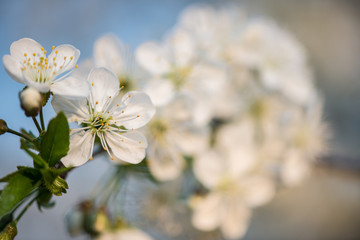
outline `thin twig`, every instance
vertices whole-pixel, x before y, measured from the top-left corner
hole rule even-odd
[[[33,116],[32,118],[39,132],[40,135],[42,131],[40,126],[36,118]]]

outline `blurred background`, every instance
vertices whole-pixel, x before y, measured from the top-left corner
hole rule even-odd
[[[108,0],[52,1],[48,0],[18,1],[0,1],[0,55],[9,54],[9,48],[12,42],[24,37],[33,38],[47,48],[65,43],[72,44],[81,51],[80,61],[92,56],[93,42],[103,34],[113,32],[133,48],[147,40],[159,40],[175,23],[180,12],[189,5],[195,2],[205,2],[216,4],[236,3],[243,7],[250,17],[265,16],[272,18],[282,27],[293,33],[308,50],[309,64],[314,72],[317,86],[324,98],[325,106],[324,117],[333,130],[333,137],[329,147],[330,155],[318,163],[311,177],[300,186],[281,191],[271,203],[256,210],[249,229],[244,239],[360,239],[360,46],[360,2],[347,0],[290,0],[236,1],[154,0],[122,1]],[[107,162],[99,159],[73,171],[68,178],[70,188],[67,194],[58,199],[55,208],[40,213],[34,205],[25,215],[18,225],[19,233],[17,239],[71,239],[65,229],[63,218],[68,209],[88,194],[95,183],[107,169]],[[0,118],[6,120],[10,128],[17,130],[21,128],[36,130],[30,118],[26,118],[20,108],[18,93],[24,86],[12,80],[0,66]],[[17,165],[32,165],[29,157],[19,150],[19,141],[17,137],[8,134],[0,136],[0,177],[15,170]],[[55,115],[49,104],[44,112],[46,121]]]

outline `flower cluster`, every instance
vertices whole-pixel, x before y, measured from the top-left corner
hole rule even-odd
[[[303,46],[289,33],[270,20],[249,18],[237,7],[216,9],[207,5],[193,5],[182,12],[176,25],[161,41],[144,42],[133,51],[114,35],[106,35],[95,41],[93,58],[76,65],[81,52],[69,44],[53,47],[49,56],[44,48],[33,40],[24,38],[13,43],[10,48],[10,54],[3,57],[5,69],[14,80],[27,86],[20,96],[25,115],[35,117],[52,94],[52,107],[60,115],[62,111],[71,125],[69,150],[61,156],[61,162],[66,168],[79,166],[94,158],[96,148],[104,151],[116,165],[116,171],[103,187],[107,195],[103,196],[101,190],[93,200],[103,198],[102,205],[91,210],[97,217],[90,227],[85,227],[87,212],[83,210],[79,211],[82,217],[80,229],[100,239],[150,239],[145,234],[126,226],[117,227],[109,223],[114,214],[102,214],[102,209],[111,209],[107,204],[123,205],[115,201],[117,197],[112,192],[120,193],[121,184],[113,181],[125,181],[128,173],[134,171],[127,163],[138,164],[145,158],[141,166],[149,170],[152,178],[159,182],[171,182],[184,181],[184,188],[172,194],[187,200],[187,205],[192,209],[191,224],[200,231],[212,231],[218,229],[226,239],[240,238],[245,235],[254,209],[271,201],[279,187],[296,185],[306,178],[316,157],[324,153],[329,130],[322,120],[322,102],[316,89]],[[158,208],[155,203],[144,206],[151,209],[164,209],[167,224],[171,226],[168,207]],[[156,202],[156,196],[148,197],[151,201]],[[153,212],[141,208],[146,214]],[[44,127],[39,127],[40,136]]]
[[[226,238],[239,238],[245,234],[254,208],[265,204],[273,198],[278,187],[297,185],[309,175],[312,163],[319,154],[324,154],[328,130],[322,119],[322,102],[315,88],[311,71],[307,65],[306,54],[302,45],[289,33],[268,19],[258,19],[246,18],[244,13],[238,8],[222,8],[218,9],[205,5],[196,5],[188,8],[182,13],[175,27],[159,42],[146,42],[137,47],[133,57],[120,41],[113,35],[107,35],[96,41],[93,62],[96,66],[116,68],[118,79],[126,78],[131,86],[138,86],[150,96],[157,109],[157,113],[153,120],[146,126],[146,134],[149,141],[149,146],[146,159],[151,174],[159,181],[179,179],[187,169],[191,169],[200,186],[194,187],[195,190],[187,194],[190,206],[193,210],[192,221],[193,226],[200,230],[211,231],[219,228]],[[136,75],[127,69],[139,69]]]

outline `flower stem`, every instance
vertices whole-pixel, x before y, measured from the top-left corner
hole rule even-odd
[[[41,107],[40,112],[40,117],[41,129],[44,130],[45,130],[45,127],[43,115],[43,107]]]
[[[21,137],[31,142],[34,140],[25,135],[9,128],[8,127],[7,132],[8,132]]]
[[[39,132],[40,135],[42,131],[40,126],[36,118],[33,116],[32,118]]]
[[[16,219],[16,221],[19,221],[20,219],[32,204],[37,198],[37,196],[35,196],[23,209],[20,213]]]

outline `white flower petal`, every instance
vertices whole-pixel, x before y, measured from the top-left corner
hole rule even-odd
[[[138,47],[135,54],[137,60],[140,65],[148,71],[153,74],[157,75],[164,74],[170,71],[170,69],[171,65],[169,61],[169,57],[164,47],[154,42],[146,42]]]
[[[67,167],[73,166],[74,167],[82,165],[86,163],[90,158],[92,154],[91,149],[92,151],[92,146],[94,145],[94,141],[95,135],[90,131],[78,131],[70,135],[70,146],[69,151],[67,155],[61,159],[62,163]]]
[[[121,101],[119,110],[115,110],[113,113],[113,119],[118,122],[118,124],[123,126],[128,129],[136,129],[141,127],[148,123],[155,113],[155,108],[152,103],[148,95],[141,92],[131,91],[124,95]],[[118,101],[118,97],[113,103],[115,106]]]
[[[210,231],[216,229],[221,223],[221,219],[220,210],[222,206],[221,196],[219,194],[215,193],[210,193],[202,199],[198,199],[198,201],[194,207],[194,212],[192,218],[192,223],[194,227],[200,230],[205,231]]]
[[[149,80],[144,89],[144,92],[148,94],[150,97],[152,101],[155,106],[163,106],[167,104],[174,98],[175,94],[175,88],[173,84],[167,79],[163,78],[154,78]]]
[[[72,77],[68,77],[63,80],[54,82],[50,87],[51,92],[55,95],[59,95],[67,97],[86,97],[89,95],[90,91],[90,87],[89,82],[84,79],[80,79]]]
[[[274,196],[275,194],[275,190],[274,183],[268,178],[261,176],[251,176],[251,177],[244,179],[241,180],[242,182],[244,194],[243,195],[243,199],[246,203],[247,205],[251,207],[255,207],[263,205],[270,201]]]
[[[56,69],[56,75],[59,75],[74,68],[78,60],[80,55],[80,51],[71,45],[67,44],[63,44],[65,45],[60,45],[55,48],[48,57],[49,61],[49,65],[54,65],[55,62],[56,64],[57,65],[53,67]]]
[[[149,168],[151,172],[155,178],[161,181],[166,181],[176,179],[181,173],[184,167],[184,161],[183,157],[177,149],[174,149],[171,144],[167,145],[161,145],[156,143],[158,142],[154,139],[151,146],[149,148],[147,159],[149,164]]]
[[[190,33],[183,28],[178,28],[168,37],[167,41],[170,46],[168,46],[172,49],[174,61],[174,65],[178,67],[186,67],[190,65],[192,60],[194,59],[196,51],[195,50],[195,45],[194,40],[191,36]]]
[[[310,168],[309,164],[303,156],[300,151],[290,150],[285,155],[285,161],[282,167],[281,176],[282,180],[286,186],[294,186],[300,184],[310,173]]]
[[[240,199],[234,198],[222,203],[222,209],[221,226],[221,230],[225,237],[229,239],[236,239],[240,238],[245,235],[248,228],[249,222],[251,215],[251,210],[246,207],[242,205]]]
[[[126,46],[121,42],[119,38],[112,34],[108,34],[101,37],[95,42],[94,47],[94,57],[96,66],[101,67],[105,67],[114,72],[118,76],[124,73],[125,69],[125,64],[123,56],[127,51]]]
[[[6,71],[10,76],[12,79],[20,83],[24,83],[23,75],[21,69],[22,66],[21,66],[19,61],[13,57],[9,55],[4,55],[3,57],[3,61],[4,67]]]
[[[131,163],[136,164],[142,161],[145,157],[145,151],[147,147],[147,142],[145,137],[141,133],[133,131],[122,134],[114,133],[116,132],[104,132],[104,137],[110,149],[109,149],[113,155],[115,162],[119,162],[123,161]]]
[[[24,83],[28,86],[35,88],[42,93],[46,93],[50,91],[50,86],[51,82],[38,82],[34,81],[27,75],[23,74]]]
[[[23,38],[19,40],[12,43],[10,47],[10,55],[16,59],[17,61],[22,62],[28,58],[30,58],[32,63],[34,59],[35,59],[37,63],[40,57],[45,57],[45,55],[43,51],[41,51],[42,46],[37,42],[32,39],[28,38]],[[25,58],[24,54],[28,55]],[[35,53],[35,56],[32,55]]]
[[[57,113],[61,111],[63,111],[65,114],[69,122],[71,122],[76,121],[81,122],[84,120],[88,120],[89,116],[89,113],[87,107],[87,99],[85,98],[68,99],[58,95],[54,95],[51,102],[54,109]]]
[[[224,158],[220,156],[217,152],[213,151],[208,151],[199,157],[195,159],[193,170],[194,170],[195,175],[201,183],[205,185],[206,187],[211,189],[217,186],[223,178],[227,176],[226,162],[225,164],[224,159]]]
[[[91,98],[92,104],[95,108],[96,112],[106,111],[105,104],[113,97],[117,95],[119,91],[119,82],[116,76],[110,71],[104,68],[95,68],[89,73],[88,80],[91,85]]]

